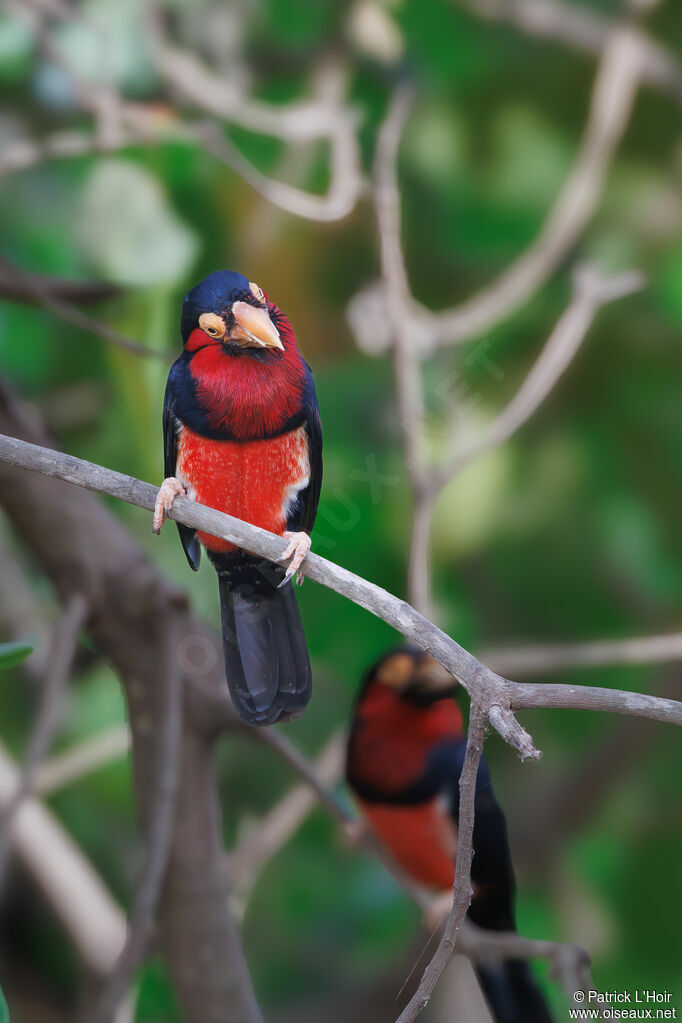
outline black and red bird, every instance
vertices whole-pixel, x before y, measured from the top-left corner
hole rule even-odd
[[[457,682],[437,662],[417,649],[401,648],[389,652],[367,673],[357,699],[347,747],[346,777],[368,825],[391,852],[395,860],[417,883],[442,891],[451,890],[454,880],[459,804],[459,781],[465,756],[466,740],[461,713],[453,697]],[[473,897],[467,919],[482,928],[497,931],[515,931],[515,883],[504,815],[494,796],[488,766],[482,757],[476,782],[472,872]],[[525,961],[509,959],[475,966],[481,986],[496,1023],[551,1023],[550,1013]]]
[[[218,573],[226,674],[232,700],[240,716],[250,724],[267,725],[299,715],[310,699],[312,680],[310,663],[292,579],[307,553],[318,504],[322,474],[322,437],[318,405],[311,371],[301,355],[291,323],[260,288],[235,271],[218,271],[206,277],[184,297],[181,319],[183,351],[170,370],[165,395],[163,417],[165,478],[157,499],[153,527],[158,533],[177,493],[290,539],[282,561],[290,561],[287,569],[242,550],[225,541],[178,524],[180,538],[191,568],[198,571],[201,542]]]

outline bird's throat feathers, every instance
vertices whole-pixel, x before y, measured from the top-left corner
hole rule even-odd
[[[270,310],[285,350],[240,350],[219,342],[209,343],[203,331],[196,329],[189,336],[185,348],[190,360],[189,367],[195,385],[195,398],[211,430],[220,433],[223,429],[236,439],[250,440],[274,435],[291,426],[300,410],[306,375],[305,363],[298,349],[293,329],[284,315],[273,305]]]
[[[463,729],[462,713],[453,699],[442,699],[428,706],[417,706],[402,698],[389,687],[377,682],[370,682],[362,694],[356,713],[354,732],[351,736],[349,750],[349,765],[355,780],[378,791],[397,793],[414,785],[424,772],[429,754],[440,741],[461,738]]]

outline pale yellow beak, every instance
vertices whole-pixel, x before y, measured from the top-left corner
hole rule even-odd
[[[270,348],[284,350],[279,334],[270,317],[265,309],[255,307],[246,302],[238,301],[233,304],[232,309],[234,320],[234,325],[229,334],[229,339],[245,347]]]
[[[456,679],[438,662],[426,654],[415,672],[413,678],[414,682],[421,687],[433,692],[445,691],[451,689],[458,684]]]

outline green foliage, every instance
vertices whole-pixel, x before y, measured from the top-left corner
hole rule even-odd
[[[0,670],[15,667],[21,664],[33,651],[33,646],[29,643],[17,641],[15,642],[9,642],[0,644]]]

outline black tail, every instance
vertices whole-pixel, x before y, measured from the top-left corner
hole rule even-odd
[[[249,558],[236,567],[224,568],[218,565],[223,643],[227,681],[233,703],[240,717],[252,725],[268,725],[298,716],[311,698],[312,674],[301,618],[291,582],[278,589],[285,572],[267,561]]]
[[[505,960],[476,967],[476,972],[495,1023],[552,1023],[552,1017],[528,965],[525,961],[515,960]]]

